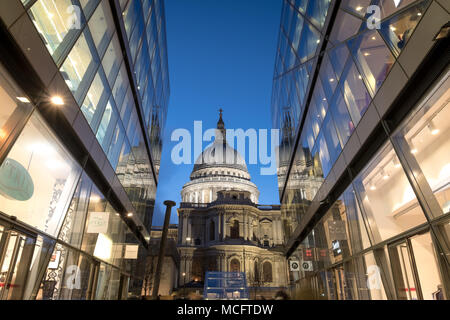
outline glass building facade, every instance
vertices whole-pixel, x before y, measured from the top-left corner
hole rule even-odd
[[[284,0],[273,81],[272,110],[273,127],[280,129],[278,181],[287,244],[286,253],[288,260],[299,262],[300,270],[290,271],[291,294],[298,299],[450,299],[450,206],[449,111],[450,79],[448,38],[437,36],[450,17],[448,2],[436,0],[390,0],[304,1]]]
[[[143,263],[148,250],[164,128],[170,91],[169,86],[164,7],[163,0],[11,0],[0,5],[0,34],[2,45],[0,52],[0,212],[0,299],[97,300],[140,298],[144,276]]]

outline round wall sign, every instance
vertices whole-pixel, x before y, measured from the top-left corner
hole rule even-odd
[[[0,194],[9,199],[13,199],[21,201],[25,201],[30,199],[34,192],[34,186],[33,181],[30,175],[26,169],[18,162],[12,159],[7,158],[0,167]]]

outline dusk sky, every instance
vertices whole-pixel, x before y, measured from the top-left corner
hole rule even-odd
[[[194,121],[203,121],[203,131],[209,128],[215,128],[219,115],[219,109],[223,108],[223,118],[227,129],[271,129],[270,107],[275,56],[281,13],[281,0],[230,0],[226,1],[214,0],[170,0],[165,2],[168,52],[171,93],[166,125],[154,216],[152,225],[157,226],[163,225],[164,211],[163,200],[174,200],[178,206],[181,200],[180,191],[189,178],[193,165],[176,165],[171,162],[171,149],[178,143],[170,141],[172,131],[178,128],[184,128],[191,132],[193,141]],[[264,176],[260,175],[260,165],[248,165],[248,153],[245,158],[252,180],[260,190],[259,204],[279,204],[276,175]],[[178,223],[175,207],[172,211],[171,223]],[[203,149],[210,143],[203,142]]]

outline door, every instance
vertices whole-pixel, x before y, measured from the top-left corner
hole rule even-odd
[[[417,271],[416,273],[413,260],[412,249],[408,240],[404,240],[389,246],[389,254],[396,293],[399,300],[414,300],[421,299],[419,285],[417,279]]]
[[[32,257],[36,240],[36,236],[31,236],[23,232],[16,230],[5,224],[0,224],[0,300],[18,300],[23,298],[28,272]]]

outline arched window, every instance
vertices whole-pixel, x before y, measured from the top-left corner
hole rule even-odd
[[[230,237],[233,239],[238,239],[239,237],[239,222],[238,220],[234,220],[234,222],[231,228],[230,233]]]
[[[230,263],[230,272],[240,272],[240,263],[238,259],[232,259]]]
[[[266,261],[263,265],[263,276],[264,282],[272,282],[272,266],[270,262]]]
[[[215,239],[215,224],[213,220],[211,220],[210,223],[210,241],[216,240]]]
[[[259,282],[260,275],[259,274],[258,262],[255,259],[254,264],[254,278],[255,282]]]

